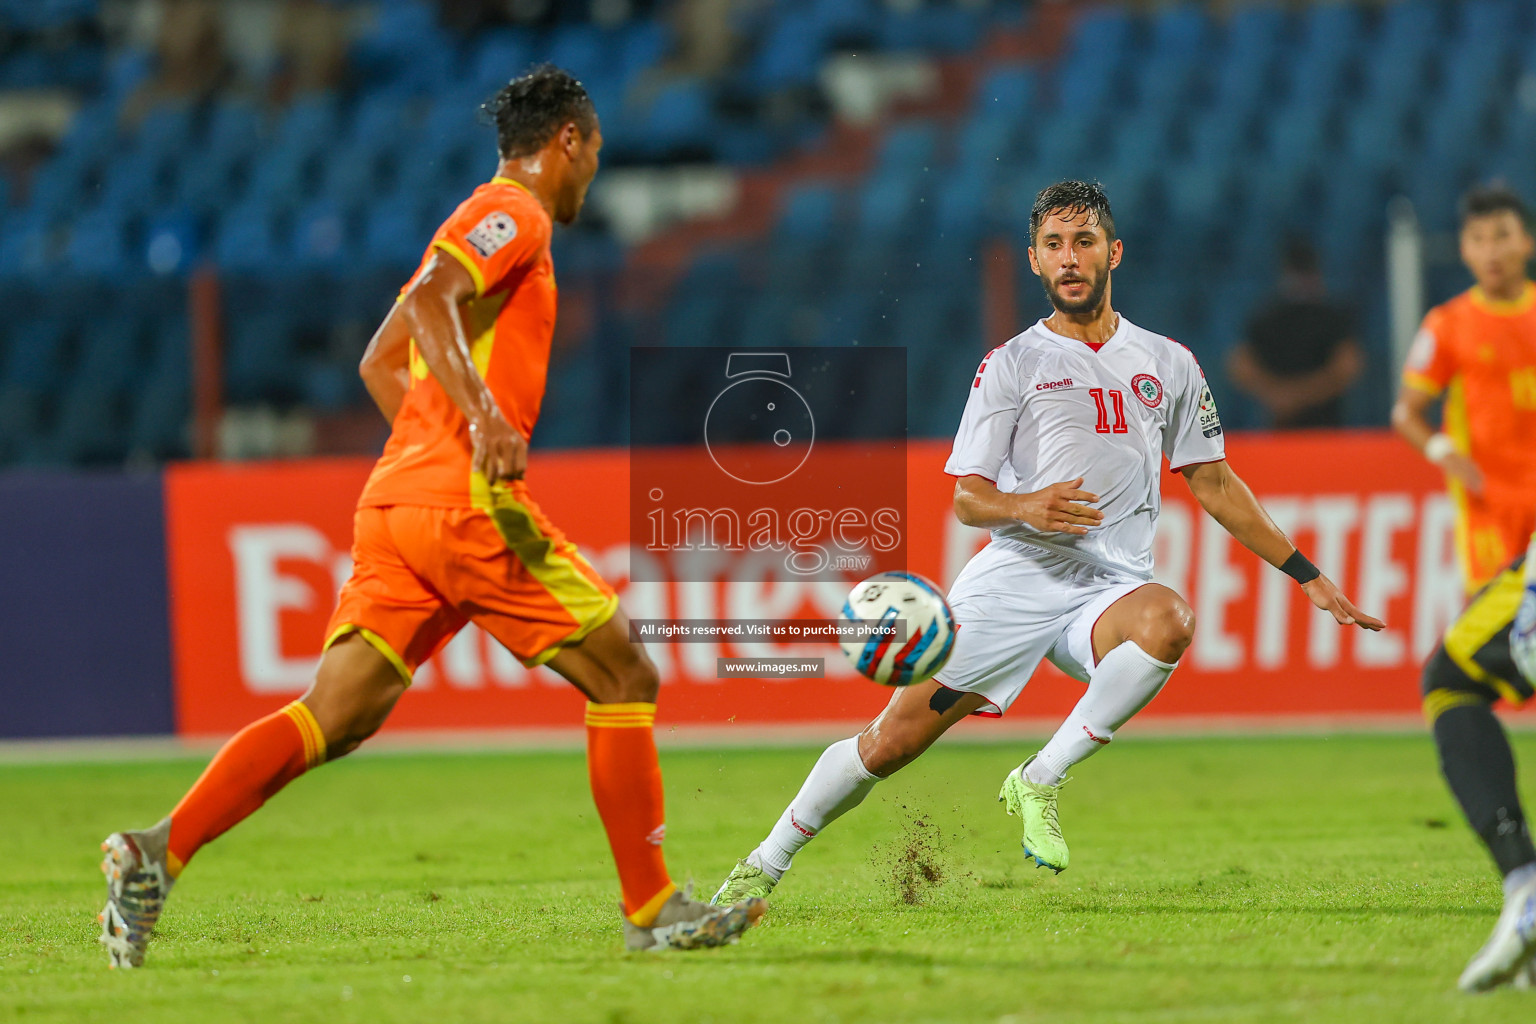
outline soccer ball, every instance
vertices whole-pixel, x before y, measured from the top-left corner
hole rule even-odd
[[[854,586],[839,615],[842,623],[906,621],[905,641],[879,637],[839,640],[844,653],[860,673],[884,686],[903,687],[931,678],[947,661],[952,650],[956,628],[951,610],[938,586],[919,574],[904,572],[882,572]]]

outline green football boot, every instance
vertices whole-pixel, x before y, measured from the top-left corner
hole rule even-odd
[[[1057,785],[1036,784],[1024,778],[1024,769],[1039,755],[1033,755],[1006,776],[998,800],[1006,803],[1007,813],[1022,818],[1024,827],[1021,843],[1025,857],[1033,860],[1040,867],[1050,868],[1058,874],[1068,867],[1069,851],[1061,831],[1058,818],[1057,799],[1060,789],[1070,779],[1064,779]]]
[[[773,890],[777,882],[771,875],[744,860],[740,860],[711,900],[712,904],[718,906],[731,906],[744,900],[755,899],[765,899]]]

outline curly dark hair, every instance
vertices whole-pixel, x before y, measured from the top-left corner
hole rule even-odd
[[[1053,213],[1062,213],[1069,217],[1076,217],[1091,212],[1111,242],[1116,238],[1115,226],[1109,200],[1101,184],[1077,180],[1065,180],[1046,187],[1039,192],[1032,208],[1029,225],[1032,245],[1043,222]]]
[[[1495,182],[1490,184],[1476,187],[1467,192],[1460,201],[1460,223],[1463,228],[1471,219],[1505,211],[1513,212],[1529,231],[1531,223],[1530,211],[1519,195],[1503,182]]]
[[[574,122],[585,137],[596,128],[598,120],[594,106],[584,86],[570,72],[545,62],[512,80],[481,106],[483,119],[495,126],[498,136],[498,149],[502,159],[514,159],[539,151],[565,124]]]

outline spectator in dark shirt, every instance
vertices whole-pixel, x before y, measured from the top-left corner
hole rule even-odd
[[[1343,423],[1343,396],[1364,368],[1364,357],[1355,339],[1352,312],[1327,298],[1315,251],[1303,241],[1293,241],[1287,245],[1279,289],[1250,319],[1245,339],[1231,351],[1227,367],[1230,380],[1269,411],[1275,429],[1338,427]]]

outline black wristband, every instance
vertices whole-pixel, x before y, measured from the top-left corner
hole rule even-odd
[[[1294,579],[1300,584],[1308,583],[1318,578],[1321,574],[1320,570],[1297,549],[1289,557],[1279,568]]]

